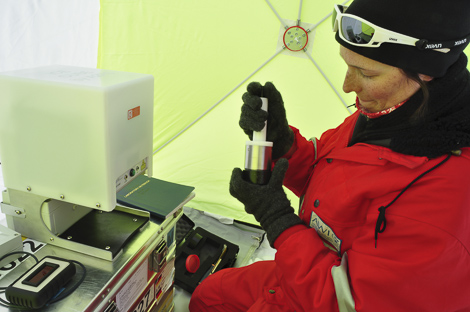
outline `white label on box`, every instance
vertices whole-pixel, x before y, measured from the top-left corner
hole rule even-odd
[[[140,267],[130,277],[126,283],[118,293],[116,296],[116,302],[118,311],[128,311],[131,306],[135,303],[136,298],[138,298],[147,285],[147,278],[148,262],[147,258]]]

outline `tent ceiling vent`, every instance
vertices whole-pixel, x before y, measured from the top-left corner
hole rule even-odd
[[[301,22],[297,25],[298,22],[286,19],[283,19],[279,31],[279,36],[276,50],[284,49],[283,54],[304,58],[308,58],[307,53],[311,55],[312,48],[315,31],[315,25]]]

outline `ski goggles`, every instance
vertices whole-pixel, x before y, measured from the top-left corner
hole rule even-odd
[[[414,46],[421,50],[433,50],[444,53],[450,52],[450,48],[467,43],[468,37],[461,40],[457,40],[445,42],[431,42],[425,39],[418,39],[382,28],[359,17],[345,13],[347,6],[335,5],[332,17],[332,26],[334,32],[339,32],[339,37],[346,42],[355,46],[375,48],[379,47],[383,43],[390,43]]]

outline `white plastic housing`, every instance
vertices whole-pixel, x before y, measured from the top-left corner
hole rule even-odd
[[[265,125],[263,129],[260,131],[253,131],[253,141],[266,141],[267,131],[267,121],[265,121]],[[261,97],[262,103],[261,109],[265,111],[269,110],[268,109],[268,99],[264,97]]]
[[[95,69],[64,66],[48,66],[18,71],[0,73],[0,158],[6,187],[76,204],[101,210],[110,211],[116,207],[116,183],[134,167],[146,158],[145,168],[150,176],[152,172],[153,116],[153,76],[142,74]]]

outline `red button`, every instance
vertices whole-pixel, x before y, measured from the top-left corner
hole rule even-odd
[[[194,254],[190,254],[186,259],[186,270],[191,273],[195,273],[198,269],[200,265],[200,260],[198,256]]]

